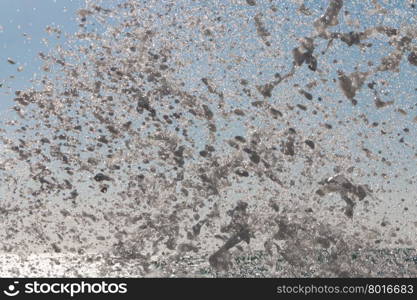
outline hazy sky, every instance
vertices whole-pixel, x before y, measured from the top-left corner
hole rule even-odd
[[[338,85],[339,71],[349,74],[377,69],[383,58],[393,51],[389,36],[379,33],[365,40],[368,45],[351,45],[336,38],[331,48],[328,40],[316,37],[314,53],[320,63],[315,73],[305,64],[296,68],[295,75],[275,88],[269,98],[259,93],[258,88],[289,72],[293,66],[292,50],[300,46],[300,38],[313,36],[316,32],[313,24],[325,11],[328,1],[306,1],[306,11],[299,13],[300,1],[272,1],[278,8],[272,10],[270,1],[257,1],[257,6],[247,5],[245,1],[183,1],[184,7],[175,4],[165,19],[155,16],[169,6],[157,1],[154,7],[149,8],[152,28],[161,31],[151,50],[158,49],[158,43],[177,43],[181,46],[173,49],[172,60],[182,64],[174,72],[176,81],[184,81],[184,90],[201,97],[211,107],[217,127],[215,146],[220,154],[231,148],[225,141],[239,135],[250,137],[250,130],[274,129],[281,132],[293,126],[300,136],[314,140],[324,154],[320,155],[326,163],[320,171],[324,177],[337,174],[338,155],[347,157],[347,167],[354,166],[364,172],[351,174],[356,182],[371,184],[377,195],[387,198],[375,209],[379,210],[378,219],[386,214],[404,215],[406,220],[415,216],[415,194],[412,187],[407,181],[415,175],[415,113],[415,81],[416,67],[407,62],[407,52],[403,55],[398,72],[375,71],[357,93],[358,104],[354,107]],[[44,28],[49,25],[61,29],[62,34],[76,32],[75,11],[84,1],[56,1],[2,0],[0,4],[0,47],[2,55],[0,61],[0,111],[4,114],[13,103],[14,90],[31,87],[30,79],[40,70],[41,62],[38,58],[38,52],[48,52],[56,45],[65,44],[65,36],[56,41],[54,33],[48,34]],[[332,27],[330,31],[340,33],[359,32],[382,24],[403,30],[415,22],[415,11],[410,9],[408,1],[382,1],[389,14],[376,13],[371,1],[346,1],[340,17],[340,25]],[[197,153],[210,143],[204,121],[198,120],[193,124],[187,123],[187,129],[196,142],[193,150]],[[90,57],[79,50],[79,61],[76,65],[84,76],[85,83],[94,86],[95,78],[88,76],[88,69],[101,54],[93,51]],[[220,92],[224,97],[224,106],[231,111],[239,107],[251,114],[252,118],[233,115],[225,119],[217,105]],[[79,104],[93,105],[93,109],[102,108],[100,104],[94,106],[97,96],[92,94],[88,101],[81,96],[74,96],[75,103],[70,109],[76,110]],[[275,121],[270,117],[269,110],[263,103],[281,109],[285,116]],[[111,33],[105,32],[109,45],[124,47],[118,52],[130,54],[128,46],[111,39]],[[374,91],[378,91],[381,101],[396,101],[382,108],[376,108]],[[284,181],[298,174],[301,169],[288,160],[290,171]],[[105,67],[119,62],[122,67],[125,60],[116,52]],[[251,96],[242,92],[242,79],[252,87]],[[95,140],[97,132],[84,134],[83,139]],[[204,77],[216,88],[213,94],[204,83]],[[170,24],[175,15],[177,24],[185,24],[180,30]],[[299,92],[303,89],[310,90],[311,100]],[[120,139],[116,148],[129,152]],[[366,85],[376,80],[378,88],[374,90]],[[364,149],[370,149],[373,157],[368,159]],[[78,189],[83,196],[88,195],[84,186]],[[115,112],[117,117],[125,112],[123,107]],[[133,112],[134,122],[143,117]],[[94,199],[98,199],[101,192],[94,190]],[[35,129],[28,134],[30,139],[37,133]],[[116,84],[120,88],[127,82],[122,80]],[[61,105],[61,97],[51,100]],[[228,188],[225,193],[236,194],[233,189]],[[126,93],[114,102],[122,102]],[[385,186],[394,190],[385,194]],[[276,147],[280,149],[280,141],[276,140]],[[403,197],[407,199],[405,204],[399,201]],[[203,26],[211,33],[204,34]],[[204,161],[197,154],[196,161]],[[183,110],[187,114],[187,107],[178,107]],[[386,158],[393,164],[383,163]],[[306,161],[301,160],[299,164],[306,165]],[[301,185],[300,192],[307,192]],[[354,157],[362,157],[360,163]],[[404,212],[404,206],[412,208]],[[398,113],[400,108],[407,113]],[[389,134],[380,134],[383,129]],[[64,83],[56,85],[61,89]],[[317,182],[324,178],[314,178]],[[214,42],[209,41],[212,34]]]

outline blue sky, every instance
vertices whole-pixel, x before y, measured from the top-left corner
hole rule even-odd
[[[0,90],[0,112],[11,106],[12,91],[30,86],[30,80],[34,74],[38,72],[41,62],[38,57],[38,53],[42,51],[47,53],[50,48],[45,45],[43,39],[47,39],[50,46],[55,45],[61,41],[50,35],[44,30],[48,26],[57,26],[64,32],[73,32],[77,30],[77,24],[74,20],[75,16],[74,12],[82,5],[84,1],[80,0],[0,0],[0,82],[3,86]],[[8,57],[17,63],[13,65],[7,62]],[[16,71],[19,66],[23,67],[23,72]],[[9,77],[14,75],[14,79]]]
[[[258,6],[254,7],[220,0],[211,2],[195,4],[207,6],[205,12],[209,16],[218,11],[210,8],[215,5],[224,6],[221,14],[225,19],[237,11],[249,17],[247,24],[240,24],[240,18],[228,18],[228,29],[233,31],[233,39],[229,40],[230,34],[225,35],[223,43],[224,47],[218,54],[219,60],[211,65],[207,64],[209,57],[202,56],[199,62],[194,61],[177,76],[183,76],[190,88],[205,91],[205,86],[201,86],[200,80],[187,80],[192,72],[196,78],[201,78],[209,74],[218,79],[215,83],[219,90],[227,92],[235,84],[239,85],[238,77],[245,77],[255,84],[261,84],[269,80],[278,69],[281,74],[287,73],[291,65],[291,49],[298,46],[298,37],[311,35],[313,31],[312,24],[325,8],[327,1],[306,1],[306,7],[312,12],[311,16],[293,14],[297,9],[299,1],[283,1],[276,13],[269,10],[270,1],[258,1]],[[31,86],[30,79],[38,73],[42,62],[38,57],[39,52],[47,52],[60,43],[64,44],[66,38],[56,39],[54,34],[49,34],[44,30],[47,25],[59,28],[64,32],[71,33],[77,30],[75,19],[75,11],[84,4],[84,0],[1,0],[0,5],[0,82],[3,86],[0,90],[0,112],[4,113],[11,107],[15,89],[23,89]],[[358,93],[359,104],[353,108],[338,89],[316,88],[314,97],[322,96],[328,107],[334,108],[338,120],[345,120],[354,115],[366,114],[370,122],[380,122],[386,119],[398,121],[398,130],[402,130],[400,122],[407,121],[404,126],[412,126],[413,113],[404,117],[391,108],[376,110],[373,101],[372,91],[366,88],[361,89]],[[396,27],[401,23],[413,24],[414,13],[410,10],[408,1],[393,1],[383,5],[392,12],[389,16],[368,13],[372,6],[369,2],[345,2],[345,11],[352,11],[353,15],[340,15],[341,24],[331,30],[346,32],[353,29],[362,30],[367,27],[381,24]],[[379,37],[369,41],[377,44],[365,56],[358,47],[349,47],[341,42],[331,49],[326,57],[320,58],[321,64],[332,77],[337,78],[337,70],[341,69],[348,74],[357,67],[361,70],[369,69],[366,63],[370,59],[377,61],[391,51],[390,47]],[[413,96],[414,85],[410,79],[415,75],[415,67],[411,66],[404,57],[401,64],[401,73],[390,72],[378,73],[372,79],[387,79],[392,84],[385,91],[390,94],[381,96],[383,101],[389,101],[394,93],[397,97],[395,106],[407,110],[415,104]],[[302,86],[312,78],[319,81],[321,76],[304,70],[306,66],[299,68],[296,78],[288,83],[284,83],[274,90],[274,97],[268,101],[279,106],[287,102],[304,102],[303,96],[294,97],[292,84],[296,83]],[[265,13],[265,24],[271,32],[270,40],[277,51],[287,55],[278,55],[271,61],[271,51],[261,49],[265,46],[254,38],[256,30],[250,20],[259,10],[260,5]],[[311,115],[302,122],[307,132],[311,124],[315,126],[322,121],[320,115],[315,116]],[[367,148],[385,148],[377,131]],[[268,15],[279,14],[282,21],[287,16],[291,17],[291,22],[279,24],[272,24]],[[408,157],[412,156],[412,150],[399,145],[392,147],[395,152],[405,151]],[[245,63],[233,64],[232,57],[252,57]],[[228,130],[232,136],[242,128],[238,122],[226,124],[231,127],[235,126],[237,130]],[[359,27],[345,25],[348,18],[360,20]],[[225,72],[223,58],[234,68],[232,72]],[[317,40],[317,49],[323,50],[328,42]],[[238,105],[251,107],[249,100],[243,97]],[[191,43],[186,49],[190,53],[198,53]],[[356,142],[357,131],[353,130],[347,134],[352,135],[352,141]],[[13,65],[7,62],[8,57],[17,63]],[[334,59],[339,60],[339,64],[331,64]],[[338,103],[335,99],[343,99],[343,103]],[[294,21],[301,23],[294,27]],[[23,67],[23,71],[18,71],[18,67]],[[409,163],[403,160],[398,163]],[[46,46],[44,38],[49,42]],[[255,65],[251,59],[257,60]],[[188,18],[186,15],[178,18]],[[283,32],[288,34],[283,38]],[[365,129],[359,126],[360,131]]]

